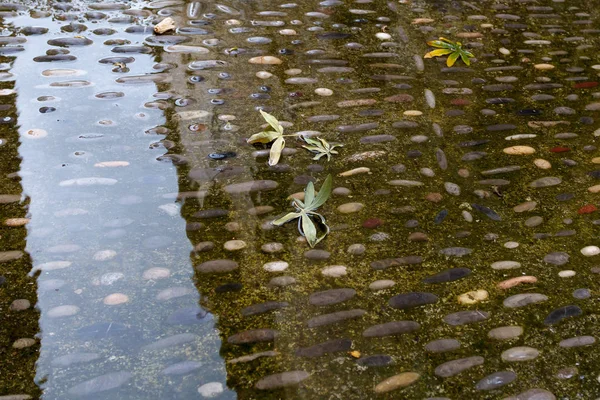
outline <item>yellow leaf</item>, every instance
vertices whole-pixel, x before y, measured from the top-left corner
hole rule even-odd
[[[453,52],[447,59],[447,61],[446,63],[448,67],[452,67],[455,63],[459,57],[461,55],[457,52]]]
[[[425,55],[424,58],[429,58],[436,57],[452,53],[452,50],[446,49],[438,49],[430,52]]]
[[[358,358],[357,359],[361,357],[361,353],[360,352],[355,350],[356,351],[352,351],[348,353],[348,354],[354,358]]]

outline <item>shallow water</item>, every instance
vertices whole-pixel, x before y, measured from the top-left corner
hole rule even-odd
[[[4,19],[2,58],[2,206],[0,394],[47,399],[331,398],[474,399],[597,399],[600,395],[597,342],[598,310],[598,239],[597,200],[600,158],[597,149],[599,15],[592,1],[369,2],[189,2],[162,0],[133,3],[63,2],[0,6]],[[332,232],[311,251],[293,222],[277,228],[270,222],[291,210],[289,195],[301,193],[310,180],[319,188],[331,173],[335,192],[320,210]],[[245,143],[264,123],[258,109],[274,114],[288,133],[316,136],[345,144],[331,160],[313,161],[299,138],[290,137],[278,166],[267,166],[268,146]],[[444,59],[423,59],[428,41],[441,36],[460,41],[476,55],[469,68],[460,62],[448,69]],[[151,27],[166,17],[172,17],[177,29],[159,37]]]

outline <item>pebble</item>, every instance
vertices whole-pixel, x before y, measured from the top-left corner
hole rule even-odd
[[[449,361],[444,363],[436,367],[434,371],[435,375],[445,378],[451,377],[460,374],[460,373],[477,366],[483,365],[484,361],[484,358],[479,356],[470,357]]]
[[[231,240],[224,243],[224,249],[228,251],[238,251],[243,249],[247,247],[247,243],[241,240]]]
[[[222,383],[218,382],[209,382],[198,387],[198,392],[202,397],[207,398],[213,398],[219,396],[224,390]]]
[[[488,299],[489,295],[488,291],[481,289],[476,290],[465,293],[458,296],[457,299],[460,304],[475,304]]]
[[[114,293],[107,296],[103,299],[103,303],[107,305],[117,305],[125,303],[129,301],[129,297],[127,295],[120,293]]]
[[[503,361],[510,362],[519,362],[533,360],[539,356],[539,351],[535,348],[524,346],[510,348],[502,352],[501,357]]]
[[[369,289],[373,291],[376,291],[388,289],[394,286],[395,286],[396,282],[392,280],[378,280],[373,282],[369,285]]]
[[[388,378],[376,385],[374,389],[375,393],[385,393],[412,385],[414,383],[420,378],[420,374],[413,372],[404,372]]]

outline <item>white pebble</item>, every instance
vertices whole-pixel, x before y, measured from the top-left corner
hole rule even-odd
[[[224,391],[223,386],[221,383],[217,382],[210,382],[203,385],[198,388],[198,391],[203,397],[208,398],[212,398],[217,396],[223,392]]]
[[[267,79],[273,76],[273,74],[267,71],[258,71],[256,74],[257,77],[261,79]]]
[[[318,88],[314,90],[315,93],[320,96],[331,96],[333,93],[334,92],[330,89],[326,88]]]
[[[580,250],[583,255],[588,257],[593,256],[600,254],[600,248],[596,246],[586,246]]]
[[[375,35],[379,40],[389,40],[391,39],[391,35],[387,33],[381,32],[380,32]]]
[[[285,270],[289,267],[289,263],[288,263],[284,261],[275,261],[271,262],[268,262],[263,265],[263,267],[266,271],[271,272],[280,272]]]
[[[507,241],[504,245],[505,248],[512,249],[516,248],[520,245],[519,244],[518,242],[510,241],[508,243]]]
[[[576,272],[572,270],[563,270],[558,273],[559,277],[564,278],[572,277],[576,275]]]

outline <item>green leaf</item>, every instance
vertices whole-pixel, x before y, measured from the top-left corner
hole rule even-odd
[[[272,166],[276,165],[279,161],[282,151],[285,146],[285,139],[281,136],[279,136],[275,141],[271,148],[270,152],[270,156],[268,164]]]
[[[277,119],[273,116],[267,113],[262,110],[259,110],[261,114],[265,120],[273,129],[280,134],[283,134],[283,128]]]
[[[462,52],[460,53],[460,57],[464,63],[468,66],[470,66],[470,60],[468,56]]]
[[[324,156],[328,154],[325,153],[320,153],[318,154],[311,159],[313,160],[317,160],[317,161]],[[328,159],[329,161],[329,156]]]
[[[281,218],[278,219],[273,221],[272,222],[273,225],[280,226],[292,220],[300,217],[302,215],[299,213],[295,213],[291,212],[293,213],[289,213]]]
[[[448,58],[446,63],[448,67],[452,67],[460,56],[460,53],[458,52],[453,52]]]
[[[332,190],[332,180],[331,175],[328,175],[321,187],[313,202],[311,205],[311,209],[314,210],[316,209],[325,203],[331,194]]]
[[[311,138],[310,137],[302,136],[302,138],[305,142],[314,146],[318,146],[321,144],[318,141]]]
[[[306,208],[310,208],[313,201],[315,197],[315,193],[314,186],[313,182],[309,182],[307,185],[305,192],[304,203]]]
[[[312,152],[320,152],[321,148],[320,147],[312,146],[307,146],[303,145],[302,147]]]
[[[302,230],[305,237],[308,243],[311,248],[315,246],[317,242],[317,233],[315,225],[307,214],[302,214],[301,218],[302,224]]]
[[[433,40],[435,41],[431,41],[427,42],[428,45],[432,47],[440,48],[445,49],[449,49],[454,50],[454,48],[452,44],[439,40]]]
[[[247,141],[249,144],[260,143],[268,143],[276,139],[277,137],[281,136],[278,132],[268,131],[269,132],[264,131],[266,132],[262,132],[252,135],[249,139],[248,137]]]

